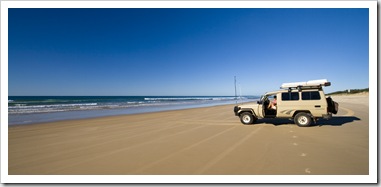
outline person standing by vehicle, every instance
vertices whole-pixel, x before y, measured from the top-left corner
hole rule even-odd
[[[270,103],[268,106],[269,110],[270,109],[276,110],[277,101],[277,97],[275,95],[274,98]]]

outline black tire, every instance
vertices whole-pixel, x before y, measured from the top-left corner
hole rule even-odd
[[[331,97],[329,97],[327,98],[326,99],[328,107],[328,112],[332,112],[332,106],[333,108],[332,101]]]
[[[312,121],[311,116],[307,113],[301,112],[297,114],[296,114],[294,118],[294,120],[295,124],[296,124],[301,127],[306,127],[310,126],[310,125]]]
[[[333,101],[332,100],[333,104],[333,109],[332,113],[335,114],[337,114],[338,110],[338,103]]]
[[[338,110],[338,103],[334,101],[333,101],[331,97],[329,97],[325,100],[327,100],[328,108],[328,112],[330,112],[334,114],[337,114]]]
[[[256,122],[256,118],[253,115],[253,114],[249,112],[245,112],[241,114],[240,113],[240,117],[241,123],[242,123],[246,125],[254,123],[255,120]]]

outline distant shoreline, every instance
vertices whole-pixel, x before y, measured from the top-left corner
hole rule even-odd
[[[368,96],[369,94],[369,92],[367,91],[363,91],[365,92],[351,93],[338,93],[326,94],[326,96]]]
[[[326,94],[327,95],[354,95],[356,94],[365,95],[369,94],[369,88],[365,88],[363,89],[349,89],[341,91],[338,91]]]

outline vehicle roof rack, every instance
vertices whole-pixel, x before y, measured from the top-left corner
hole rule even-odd
[[[287,83],[283,83],[280,88],[283,89],[288,89],[290,92],[293,89],[297,89],[299,90],[306,89],[321,88],[323,86],[329,86],[332,84],[326,79],[321,79],[319,80],[312,80],[305,82],[299,82]]]

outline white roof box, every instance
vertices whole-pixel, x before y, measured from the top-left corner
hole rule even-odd
[[[303,87],[318,87],[325,86],[329,86],[332,84],[326,79],[321,79],[319,80],[312,80],[305,82],[301,82],[287,83],[283,83],[281,86],[282,89],[294,88]]]

